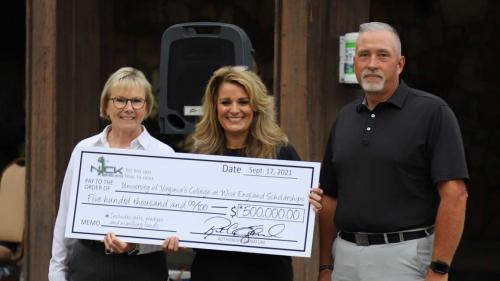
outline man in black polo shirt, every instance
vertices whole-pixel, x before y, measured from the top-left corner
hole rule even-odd
[[[409,87],[398,78],[404,67],[405,59],[401,54],[401,42],[396,32],[390,25],[375,22],[361,25],[354,61],[356,75],[365,93],[364,98],[347,105],[341,110],[331,131],[324,158],[320,180],[321,187],[325,192],[323,199],[323,210],[320,216],[320,270],[318,280],[379,281],[448,280],[447,273],[463,230],[467,193],[464,181],[468,176],[460,130],[455,116],[447,104],[441,98]]]

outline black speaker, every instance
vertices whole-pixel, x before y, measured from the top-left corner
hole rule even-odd
[[[202,114],[201,104],[205,88],[214,71],[222,66],[233,65],[243,65],[251,69],[253,65],[252,55],[253,51],[251,43],[245,32],[240,28],[232,24],[203,22],[195,22],[174,25],[168,28],[163,34],[161,44],[160,79],[159,112],[160,132],[164,134],[179,134],[183,135],[191,133],[194,129],[195,123]]]

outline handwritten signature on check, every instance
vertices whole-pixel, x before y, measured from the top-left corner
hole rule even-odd
[[[241,237],[241,243],[245,244],[249,242],[251,238],[259,237],[260,238],[281,237],[279,236],[285,229],[285,224],[276,224],[271,226],[266,230],[263,225],[256,225],[244,226],[240,227],[238,222],[233,223],[230,219],[220,216],[210,217],[203,222],[210,227],[202,234],[205,234],[205,239],[212,235],[231,235],[237,237]]]

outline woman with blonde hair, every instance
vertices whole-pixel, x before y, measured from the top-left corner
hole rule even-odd
[[[226,66],[215,71],[206,88],[203,100],[203,117],[197,125],[193,137],[193,152],[204,154],[278,159],[287,160],[301,160],[295,150],[289,143],[287,137],[276,123],[274,98],[268,94],[265,86],[256,74],[240,66]],[[212,250],[196,249],[196,254],[192,264],[191,273],[191,281],[198,281],[251,280],[288,281],[293,280],[293,274],[291,258],[283,256]],[[322,208],[320,203],[322,191],[318,188],[314,188],[309,196],[315,212]],[[176,243],[172,243],[173,239],[166,239],[164,244],[167,249],[176,250]]]
[[[203,108],[204,116],[198,124],[193,135],[195,153],[224,155],[236,148],[241,156],[267,158],[276,158],[282,148],[287,153],[293,154],[292,158],[298,158],[294,149],[288,145],[288,138],[276,123],[274,97],[267,94],[267,89],[258,76],[240,65],[235,67],[223,67],[216,71],[208,83],[203,100]]]
[[[103,241],[99,241],[65,238],[64,234],[66,225],[73,169],[74,155],[72,154],[63,182],[60,199],[60,205],[54,229],[52,248],[52,255],[49,267],[49,281],[78,281],[133,280],[164,281],[169,277],[166,265],[165,254],[160,247],[156,246],[128,243],[124,242],[113,233],[109,233],[103,237]],[[149,116],[152,110],[154,101],[150,84],[141,71],[130,67],[124,67],[119,69],[109,77],[101,94],[100,103],[100,116],[110,121],[110,125],[106,126],[102,132],[79,142],[75,148],[96,147],[121,148],[145,150],[161,154],[169,154],[174,152],[172,148],[151,136],[142,124],[143,120]]]

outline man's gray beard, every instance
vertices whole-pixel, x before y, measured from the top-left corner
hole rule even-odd
[[[385,80],[378,82],[374,83],[366,82],[362,80],[361,82],[361,86],[365,92],[379,92],[383,90],[385,84]]]

